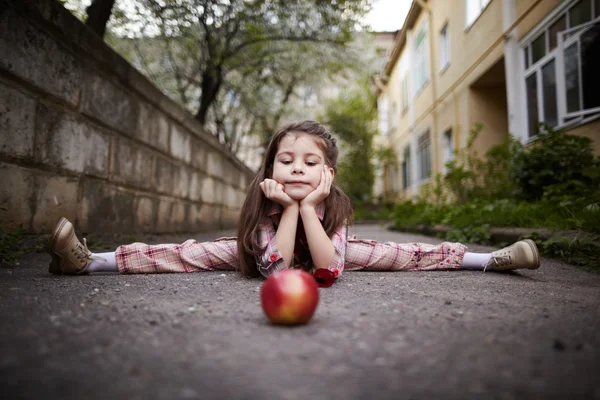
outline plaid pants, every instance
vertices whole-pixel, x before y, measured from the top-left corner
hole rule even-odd
[[[119,246],[116,251],[117,265],[121,273],[144,273],[189,272],[228,270],[237,270],[237,245],[236,238],[221,238],[214,241],[200,243],[195,240],[188,240],[181,244],[170,244],[150,245],[139,243]],[[392,242],[380,243],[373,240],[349,239],[347,243],[344,270],[382,271],[429,270],[441,270],[456,269],[460,267],[466,248],[463,244],[446,242],[435,245],[420,243],[396,243]]]

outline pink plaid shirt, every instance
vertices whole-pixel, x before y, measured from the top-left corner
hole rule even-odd
[[[267,214],[267,218],[259,225],[258,234],[258,243],[260,247],[265,249],[264,253],[256,258],[257,266],[259,271],[263,276],[267,277],[275,272],[286,268],[281,252],[277,247],[275,239],[275,235],[283,212],[283,206],[273,202]],[[291,266],[294,268],[300,268],[310,272],[314,272],[315,268],[311,257],[303,226],[300,219],[297,230],[295,247]],[[336,277],[343,273],[347,243],[347,226],[344,225],[337,230],[331,239],[335,252],[332,262],[328,269]],[[316,208],[316,212],[319,219],[323,221],[325,209],[324,203],[320,203]]]

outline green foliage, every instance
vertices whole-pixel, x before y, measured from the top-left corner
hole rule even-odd
[[[544,196],[554,198],[566,195],[574,197],[587,196],[593,193],[600,194],[600,160],[594,158],[591,139],[584,137],[567,134],[559,130],[555,130],[543,125],[541,131],[535,138],[529,149],[518,152],[514,158],[512,168],[515,180],[519,187],[518,196],[527,200],[539,200]]]
[[[457,150],[455,159],[447,165],[448,171],[446,175],[437,175],[429,184],[424,186],[417,201],[400,203],[394,209],[393,216],[396,226],[400,228],[430,227],[436,224],[447,225],[452,229],[445,235],[445,239],[467,243],[490,243],[490,227],[500,227],[543,228],[558,231],[581,232],[577,235],[562,236],[544,240],[532,235],[544,255],[560,258],[570,263],[600,270],[600,159],[594,158],[590,140],[545,127],[539,135],[527,149],[509,136],[502,144],[492,147],[481,159],[472,148],[473,144],[482,128],[479,124],[471,133],[465,149]]]
[[[489,244],[491,240],[491,235],[489,229],[489,225],[485,224],[484,225],[474,226],[467,226],[460,228],[452,229],[444,236],[445,240],[453,242],[466,243]]]
[[[344,91],[326,106],[324,121],[341,140],[341,155],[338,167],[337,180],[340,186],[350,198],[354,206],[362,203],[371,201],[371,194],[375,179],[374,167],[371,161],[374,154],[373,146],[374,128],[374,114],[372,96],[365,82],[358,89]]]
[[[109,43],[153,82],[162,91],[185,107],[224,144],[234,152],[238,152],[244,136],[257,135],[266,143],[284,119],[299,119],[294,113],[309,91],[316,90],[332,82],[331,76],[350,69],[365,70],[361,52],[352,48],[351,42],[363,24],[364,15],[369,11],[372,0],[314,1],[297,0],[281,1],[262,0],[258,1],[221,0],[205,1],[179,0],[144,0],[136,2],[124,13],[117,2],[110,27],[120,36],[106,35]]]
[[[397,204],[393,211],[394,223],[398,228],[412,228],[420,226],[429,227],[442,222],[444,215],[448,210],[448,207],[443,205],[437,205],[422,201],[416,202],[407,201]]]
[[[12,265],[17,264],[19,258],[24,252],[21,243],[23,236],[23,227],[21,226],[11,231],[5,231],[4,229],[0,229],[0,265]]]
[[[383,145],[379,145],[374,151],[374,155],[377,160],[385,164],[392,164],[397,162],[397,156],[395,151],[393,147],[388,145],[387,146]]]
[[[447,174],[437,174],[432,182],[424,186],[419,199],[439,204],[450,202],[462,204],[475,200],[486,200],[512,197],[516,190],[516,186],[511,174],[510,169],[514,155],[521,151],[521,145],[509,134],[502,143],[491,147],[482,158],[472,147],[484,126],[478,124],[470,132],[466,147],[455,151],[455,158],[446,164]]]
[[[600,272],[600,235],[595,234],[572,238],[567,236],[560,236],[547,239],[541,239],[538,234],[525,235],[524,238],[529,238],[533,240],[544,255],[562,260],[568,263],[576,265],[591,271]]]
[[[394,207],[395,206],[391,203],[376,204],[370,203],[361,203],[354,207],[354,222],[369,221],[386,221],[391,219]]]

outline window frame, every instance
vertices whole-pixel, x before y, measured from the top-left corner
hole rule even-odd
[[[417,178],[420,184],[428,181],[431,177],[433,173],[432,146],[432,142],[431,133],[430,129],[427,129],[417,137],[417,147],[416,151],[417,163]],[[422,139],[427,135],[427,141]]]
[[[559,125],[565,125],[568,118],[569,122],[579,120],[585,120],[588,114],[600,113],[600,106],[593,108],[585,109],[583,102],[584,91],[582,90],[584,86],[582,65],[581,60],[581,38],[586,31],[595,24],[600,24],[600,17],[594,18],[592,13],[592,21],[588,22],[558,33],[558,44],[557,48],[561,49],[557,58],[561,62],[557,62],[557,66],[560,65],[560,71],[557,70],[557,91],[559,114]],[[565,79],[564,62],[565,50],[573,45],[577,45],[578,65],[578,80],[580,111],[569,112],[567,106],[566,86]],[[576,30],[576,33],[566,39],[564,38]],[[562,80],[562,85],[558,84],[559,76]],[[594,11],[594,1],[591,1],[592,5],[592,12]]]
[[[469,30],[472,25],[477,21],[491,2],[491,0],[465,0],[465,30]],[[476,7],[478,10],[471,21],[469,21],[469,3],[476,3]]]
[[[410,100],[408,88],[408,79],[406,75],[401,78],[400,82],[401,100],[401,112],[403,116],[408,110],[410,101]]]
[[[449,162],[454,160],[455,156],[454,151],[455,151],[454,140],[454,136],[453,138],[454,133],[452,127],[450,127],[443,131],[442,136],[442,141],[444,145],[444,173],[446,174],[448,173],[448,169],[446,165]]]
[[[379,97],[380,101],[378,99],[378,128],[380,136],[387,137],[389,130],[390,125],[389,122],[389,101],[387,94]],[[382,124],[384,124],[384,128],[382,128]]]
[[[449,24],[447,20],[440,31],[440,41],[439,39],[440,47],[440,64],[439,68],[441,74],[449,67],[451,58],[450,37]]]
[[[414,92],[412,98],[415,98],[422,91],[429,81],[430,66],[429,65],[429,47],[428,20],[424,19],[415,31],[412,43],[415,63],[414,64],[413,72]],[[417,45],[416,38],[423,32],[423,41]]]
[[[412,183],[412,179],[411,175],[412,171],[411,166],[411,152],[410,143],[404,147],[403,152],[403,158],[401,163],[402,173],[402,189],[405,190],[410,188]]]
[[[564,63],[564,51],[575,42],[579,43],[581,35],[586,31],[586,27],[600,22],[600,14],[596,8],[596,1],[590,0],[590,21],[574,27],[570,25],[570,10],[582,0],[569,0],[560,5],[524,37],[520,44],[520,48],[521,94],[527,105],[529,100],[527,90],[527,79],[536,74],[536,93],[538,122],[546,122],[546,111],[544,103],[544,82],[542,69],[551,62],[555,61],[555,79],[557,123],[553,128],[558,129],[570,128],[590,121],[600,116],[600,109],[596,108],[589,110],[579,110],[580,116],[567,114]],[[561,17],[565,17],[565,30],[557,32],[557,44],[555,48],[549,51],[550,47],[550,29]],[[544,43],[546,54],[533,63],[533,56],[532,45],[541,35],[545,35]],[[526,143],[534,139],[538,133],[530,133],[529,107],[525,106],[523,116],[524,138]],[[578,66],[579,70],[579,76],[580,102],[581,100],[583,83],[580,62]],[[578,32],[565,40],[564,37],[574,31]],[[587,118],[585,114],[593,114]]]

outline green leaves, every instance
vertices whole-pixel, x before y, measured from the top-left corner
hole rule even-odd
[[[341,140],[341,160],[338,164],[338,171],[337,180],[340,186],[349,197],[355,207],[361,203],[370,201],[375,178],[372,160],[374,153],[373,147],[374,127],[374,111],[372,106],[373,102],[367,85],[363,84],[356,89],[343,91],[337,98],[330,102],[326,108],[324,118],[325,122],[336,136]]]
[[[23,236],[23,227],[19,225],[15,230],[9,231],[0,230],[0,265],[12,265],[17,264],[19,258],[24,252],[21,244],[21,240]]]
[[[546,197],[556,198],[565,195],[576,197],[589,195],[594,192],[600,193],[600,159],[594,159],[591,139],[580,136],[570,135],[542,124],[542,129],[529,148],[516,154],[512,169],[514,178],[519,188],[518,197],[528,200],[537,200]]]

